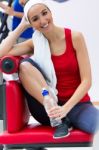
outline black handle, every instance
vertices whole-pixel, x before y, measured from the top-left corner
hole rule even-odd
[[[4,59],[2,62],[2,68],[4,72],[9,73],[14,69],[15,65],[13,61],[14,60],[8,59]]]

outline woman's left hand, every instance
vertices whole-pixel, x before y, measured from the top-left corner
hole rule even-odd
[[[65,117],[66,117],[66,116],[68,112],[67,112],[65,107],[63,106],[54,106],[54,107],[50,109],[48,115],[50,118],[61,119]]]

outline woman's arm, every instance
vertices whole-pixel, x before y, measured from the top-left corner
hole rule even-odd
[[[28,39],[30,40],[27,40],[21,43],[14,45],[12,50],[9,51],[7,55],[19,56],[24,55],[29,55],[29,57],[32,53],[33,55],[33,44],[32,39]]]
[[[84,38],[82,34],[78,32],[73,32],[72,35],[73,46],[74,46],[76,53],[78,63],[79,67],[80,75],[81,79],[81,83],[80,84],[72,96],[66,103],[64,106],[64,107],[67,111],[68,112],[81,100],[88,91],[90,89],[91,85],[91,70],[90,63],[89,59],[88,52]]]
[[[23,12],[19,12],[14,10],[13,7],[7,6],[9,5],[4,4],[1,2],[0,1],[0,6],[4,11],[4,13],[8,14],[10,16],[15,16],[19,18],[22,18],[24,14]]]
[[[6,9],[5,7],[4,12],[10,16],[14,16],[20,18],[22,18],[24,14],[23,12],[19,12],[14,10],[13,7],[6,6]]]
[[[33,51],[33,47],[32,40],[29,40],[20,44],[16,44],[15,45],[16,41],[20,35],[24,30],[30,26],[27,22],[23,16],[21,23],[19,25],[14,31],[10,32],[6,39],[4,39],[0,45],[0,58],[8,54],[19,55],[29,53],[32,49]]]
[[[13,14],[12,15],[16,17],[21,18],[23,17],[24,13],[13,10]],[[12,7],[12,9],[13,9],[13,8]]]

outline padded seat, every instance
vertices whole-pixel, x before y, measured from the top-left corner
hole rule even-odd
[[[0,136],[0,144],[33,144],[44,143],[48,144],[53,143],[76,143],[80,142],[81,143],[88,142],[92,142],[92,135],[89,134],[81,131],[77,129],[74,129],[71,131],[69,136],[64,138],[58,139],[53,139],[53,134],[55,129],[50,127],[51,126],[44,126],[37,124],[32,124],[25,126],[20,132],[14,133],[9,133],[6,131],[3,132]]]

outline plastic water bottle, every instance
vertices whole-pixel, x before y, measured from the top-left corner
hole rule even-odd
[[[48,114],[49,111],[52,107],[57,105],[56,101],[49,95],[49,91],[45,89],[43,89],[42,92],[42,94],[44,98],[44,102],[43,103],[46,111]],[[50,118],[50,123],[52,127],[54,127],[60,125],[62,123],[61,119],[59,120],[54,119],[56,118]]]

